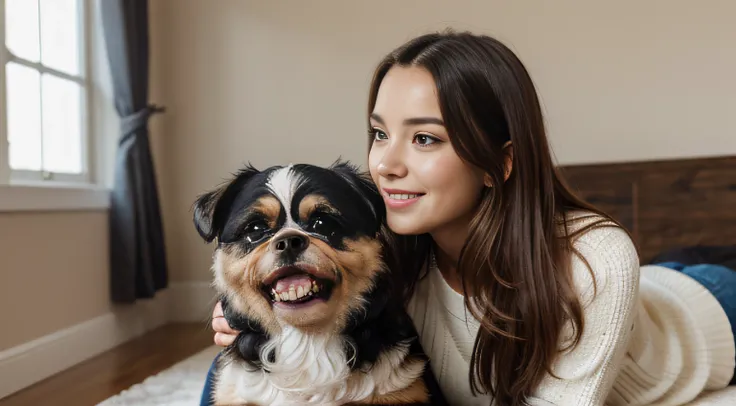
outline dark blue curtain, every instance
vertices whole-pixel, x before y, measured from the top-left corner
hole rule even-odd
[[[163,231],[157,185],[149,143],[148,120],[151,115],[164,110],[148,103],[149,55],[148,0],[102,0],[100,4],[105,41],[112,77],[116,109],[121,119],[121,130],[114,168],[115,172],[109,217],[111,292],[113,302],[130,303],[139,298],[152,298],[158,290],[168,287],[168,276]]]

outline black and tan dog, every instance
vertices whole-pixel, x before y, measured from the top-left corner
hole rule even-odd
[[[369,178],[348,163],[338,162],[327,168],[303,164],[274,167],[261,171],[249,166],[237,173],[231,181],[200,197],[193,208],[196,229],[207,242],[216,241],[213,269],[215,286],[221,297],[226,318],[232,327],[241,331],[234,344],[221,352],[216,368],[213,393],[214,404],[242,405],[445,404],[430,371],[427,358],[421,351],[413,324],[405,312],[392,285],[389,271],[382,257],[382,246],[379,238],[385,214],[382,198]]]

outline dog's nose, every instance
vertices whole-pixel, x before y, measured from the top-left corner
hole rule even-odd
[[[309,245],[309,240],[306,235],[296,230],[287,230],[277,235],[271,242],[271,249],[276,253],[298,254],[306,250]]]

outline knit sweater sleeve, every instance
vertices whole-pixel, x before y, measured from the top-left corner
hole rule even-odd
[[[593,228],[581,235],[575,243],[575,247],[590,265],[590,269],[577,255],[573,257],[572,273],[583,309],[584,325],[582,335],[577,345],[561,353],[551,368],[556,376],[546,375],[529,401],[531,405],[588,406],[603,405],[612,387],[626,353],[637,309],[639,288],[639,259],[633,243],[624,230],[612,227]],[[572,324],[568,323],[562,334],[562,348],[567,348],[573,337]]]

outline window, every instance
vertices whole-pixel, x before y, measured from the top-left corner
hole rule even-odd
[[[0,53],[0,173],[4,177],[0,181],[5,183],[48,182],[91,182],[91,170],[88,103],[89,89],[87,48],[87,0],[0,0],[3,26],[0,33],[4,47]]]

